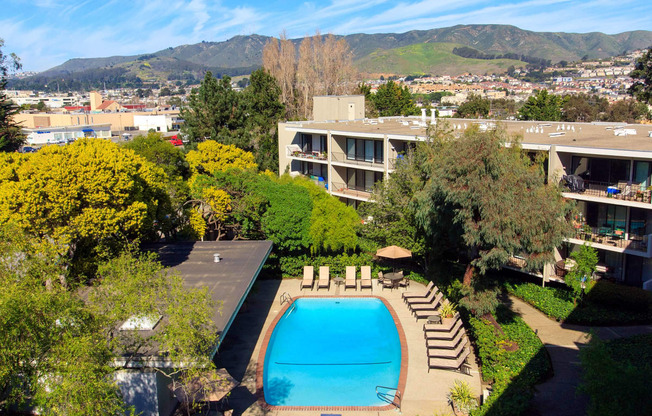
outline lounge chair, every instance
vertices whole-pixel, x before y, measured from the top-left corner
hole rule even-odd
[[[362,266],[361,269],[361,276],[360,285],[361,289],[366,288],[372,289],[371,268],[370,266]]]
[[[455,349],[435,348],[428,348],[427,353],[429,358],[433,357],[436,358],[445,358],[456,359],[462,354],[463,350],[468,344],[468,341],[465,337],[464,340],[458,344]]]
[[[458,332],[457,336],[451,340],[431,339],[426,340],[426,344],[427,348],[446,349],[453,349],[457,347],[463,339],[466,343],[467,338],[466,337],[466,331],[462,330]]]
[[[434,312],[438,310],[441,305],[443,300],[444,300],[443,293],[440,292],[435,295],[431,303],[425,304],[420,303],[418,304],[410,304],[409,307],[413,314],[417,311],[429,311]]]
[[[428,331],[424,332],[425,339],[431,339],[450,340],[454,339],[457,335],[463,328],[461,319],[460,321],[459,319],[450,332]]]
[[[301,289],[306,288],[306,287],[312,289],[314,282],[314,267],[312,266],[304,266],[304,270],[303,279],[301,283]]]
[[[445,323],[440,323],[436,324],[428,323],[424,324],[423,329],[426,332],[450,332],[460,319],[460,315],[459,312],[456,312],[452,320],[450,320]]]
[[[321,288],[325,288],[329,289],[330,285],[329,268],[328,266],[320,266],[319,271],[318,289]]]
[[[454,370],[462,372],[468,375],[470,374],[470,367],[467,363],[468,356],[470,355],[470,349],[467,347],[461,355],[455,359],[438,358],[430,357],[428,360],[429,371],[434,368],[435,369],[439,369]]]
[[[434,282],[430,281],[426,287],[426,289],[425,293],[407,292],[402,293],[402,298],[405,302],[408,299],[425,298],[430,294],[433,289],[437,290],[439,290],[435,287]]]
[[[433,290],[424,298],[410,298],[405,300],[410,310],[412,305],[425,304],[431,304],[434,300],[438,293],[441,293],[437,290]]]
[[[351,287],[357,290],[356,277],[356,267],[354,266],[346,266],[346,274],[345,285],[345,289]]]

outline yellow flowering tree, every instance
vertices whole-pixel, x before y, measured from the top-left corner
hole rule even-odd
[[[170,206],[165,187],[166,177],[162,170],[129,150],[120,148],[110,141],[95,139],[84,139],[67,146],[49,146],[27,157],[6,156],[0,159],[0,223],[13,225],[32,235],[50,238],[62,248],[62,255],[70,254],[74,259],[95,256],[104,257],[125,244],[144,237],[154,237],[158,231],[157,225],[169,210]]]
[[[197,149],[187,153],[186,159],[189,164],[193,174],[205,173],[211,174],[217,171],[225,171],[232,168],[245,170],[257,168],[253,154],[242,150],[232,145],[224,145],[212,140],[208,140],[198,144]]]

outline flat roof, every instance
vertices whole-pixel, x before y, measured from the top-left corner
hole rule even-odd
[[[518,121],[439,118],[438,123],[448,122],[453,127],[460,131],[474,124],[486,125],[494,123],[504,126],[508,133],[521,135],[523,145],[544,146],[565,146],[570,148],[609,149],[638,152],[652,152],[652,125],[598,122],[592,123],[578,123],[535,121]],[[392,117],[349,121],[325,122],[307,121],[283,123],[287,129],[301,131],[309,130],[342,135],[353,134],[365,134],[399,136],[390,138],[410,140],[426,137],[426,130],[419,115],[408,117]],[[430,117],[426,117],[426,121],[430,122]]]
[[[219,340],[213,352],[217,351],[221,342],[243,303],[271,251],[273,245],[271,241],[207,241],[148,244],[145,248],[158,254],[162,264],[179,273],[183,277],[185,286],[195,288],[208,287],[212,299],[216,302],[222,302],[222,309],[216,308],[213,314],[213,318],[218,330]],[[220,257],[219,263],[214,262],[214,253],[219,253]]]

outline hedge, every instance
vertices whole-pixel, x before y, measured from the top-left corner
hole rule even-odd
[[[509,293],[522,299],[553,319],[567,323],[598,326],[632,324],[647,324],[652,323],[652,294],[639,288],[625,286],[607,281],[599,281],[578,305],[574,304],[569,290],[562,288],[544,287],[531,283],[505,283],[504,286]]]
[[[474,339],[481,364],[482,374],[485,381],[493,381],[492,392],[487,401],[479,408],[472,412],[472,416],[497,415],[521,415],[528,407],[532,396],[533,386],[549,374],[551,370],[551,365],[547,353],[540,340],[528,325],[519,317],[515,315],[505,306],[501,305],[496,309],[495,318],[505,334],[500,334],[487,320],[470,317],[470,336]],[[504,347],[511,342],[518,344],[518,349],[514,351],[507,351]]]

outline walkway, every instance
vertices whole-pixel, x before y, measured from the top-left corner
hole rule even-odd
[[[536,332],[548,351],[552,362],[554,376],[543,383],[536,386],[535,396],[531,407],[535,413],[544,416],[573,416],[586,414],[588,399],[585,395],[578,395],[576,391],[581,375],[581,369],[579,355],[579,349],[588,343],[588,335],[591,328],[603,341],[646,333],[652,333],[652,326],[594,327],[562,324],[550,319],[538,310],[518,298],[510,296],[511,309],[522,317],[525,322]]]

